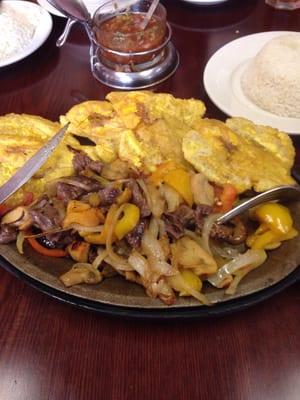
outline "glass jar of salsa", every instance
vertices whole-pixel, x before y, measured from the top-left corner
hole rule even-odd
[[[124,65],[137,64],[148,62],[154,59],[161,50],[166,38],[166,9],[159,3],[153,15],[144,30],[142,24],[152,1],[143,0],[135,2],[127,7],[121,8],[122,2],[117,3],[113,1],[106,3],[97,10],[93,18],[93,36],[94,40],[99,47],[104,58],[112,63]],[[116,3],[119,8],[115,8]]]

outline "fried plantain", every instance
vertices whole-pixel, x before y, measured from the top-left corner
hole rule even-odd
[[[262,131],[261,135],[259,140],[255,135],[245,133],[246,128],[240,128],[235,131],[231,129],[228,125],[233,124],[234,120],[229,121],[228,124],[215,120],[204,119],[193,126],[195,129],[190,131],[183,139],[183,152],[186,159],[193,165],[196,170],[201,172],[211,181],[221,186],[227,183],[233,184],[240,193],[253,188],[255,191],[260,192],[282,184],[293,184],[294,182],[290,174],[290,168],[294,161],[294,154],[288,135],[282,134],[278,135],[278,131],[271,128],[267,130],[262,127],[256,127],[257,131]],[[282,146],[280,152],[275,150],[275,143],[280,142]]]

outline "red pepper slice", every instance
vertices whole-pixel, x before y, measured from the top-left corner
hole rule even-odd
[[[45,256],[54,257],[64,257],[67,255],[67,251],[62,249],[49,249],[41,245],[35,238],[31,237],[28,237],[26,238],[33,249],[37,252]]]
[[[218,197],[221,204],[220,205],[216,207],[215,211],[218,212],[225,212],[231,210],[237,198],[238,192],[237,194],[237,189],[231,184],[224,184],[223,189],[220,194],[218,193],[219,189],[219,187],[216,192],[217,196]]]

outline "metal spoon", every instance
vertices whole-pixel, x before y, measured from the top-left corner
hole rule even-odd
[[[67,39],[69,34],[72,27],[77,21],[77,20],[69,18],[68,19],[66,25],[62,33],[59,37],[56,42],[56,46],[59,47],[63,46],[65,43]]]
[[[79,21],[84,22],[88,22],[91,18],[90,14],[87,8],[84,3],[80,0],[47,0],[48,2],[68,17],[72,19],[76,19]]]
[[[141,29],[144,30],[148,24],[151,19],[151,18],[157,7],[159,2],[159,0],[153,0],[153,1],[147,12],[147,13],[144,19],[141,24]]]
[[[82,23],[85,29],[90,40],[92,40],[91,37],[90,27],[89,26],[91,22],[91,16],[88,10],[82,0],[47,0],[50,4],[61,12],[68,17],[67,23],[63,32],[56,42],[57,47],[61,47],[66,41],[69,34],[70,30],[74,23],[78,22]]]
[[[253,207],[266,202],[279,199],[286,200],[300,200],[300,185],[285,185],[283,186],[279,186],[275,188],[268,190],[253,197],[240,204],[229,211],[221,215],[216,221],[219,225],[227,222],[234,217],[248,210]]]

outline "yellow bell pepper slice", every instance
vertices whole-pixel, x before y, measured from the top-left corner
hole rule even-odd
[[[137,224],[140,218],[140,210],[136,205],[129,203],[128,203],[124,205],[123,214],[121,218],[117,223],[115,227],[114,232],[119,241],[120,240],[128,233],[134,229],[134,228]]]
[[[273,231],[269,230],[263,233],[259,234],[256,233],[248,237],[246,242],[247,246],[251,248],[252,249],[265,249],[269,250],[274,249],[280,246],[281,242],[284,241],[291,239],[297,236],[298,234],[297,230],[295,228],[291,228],[290,231],[285,234],[277,234]]]
[[[111,225],[115,215],[118,208],[118,206],[114,204],[110,207],[110,208],[106,216],[106,217],[103,229],[101,233],[90,233],[86,234],[86,232],[79,232],[80,236],[84,237],[85,241],[92,244],[103,245],[106,243],[108,229],[110,225]]]
[[[125,188],[125,190],[117,197],[116,201],[119,205],[123,204],[127,202],[131,199],[132,193],[132,192],[129,188]]]
[[[151,183],[155,185],[158,185],[162,183],[164,179],[164,176],[171,171],[182,167],[177,163],[174,161],[170,160],[163,163],[159,164],[154,172],[150,175],[148,179],[149,183]]]
[[[261,234],[256,234],[249,236],[246,242],[247,245],[252,249],[264,249],[268,246],[279,241],[279,235],[270,230],[267,231]]]
[[[270,230],[266,230],[265,224],[262,224],[256,231],[254,234],[249,236],[246,241],[247,246],[253,249],[262,249],[271,250],[275,249],[280,246],[283,241],[292,239],[298,235],[298,231],[292,227],[288,232],[284,234],[280,234]]]
[[[253,249],[274,249],[280,246],[281,242],[292,238],[298,235],[297,230],[293,228],[293,221],[289,209],[281,204],[275,203],[265,203],[253,210],[251,214],[251,218],[258,220],[261,224],[253,235],[250,235],[247,239],[246,244]]]
[[[285,234],[290,231],[293,225],[293,221],[290,212],[288,208],[280,204],[276,203],[265,203],[255,209],[253,213],[254,218],[267,225],[269,229],[276,233],[281,234]]]
[[[191,288],[200,292],[202,288],[202,282],[199,277],[193,271],[189,270],[183,270],[182,269],[181,274],[184,280]],[[189,293],[184,290],[183,289],[180,293],[180,296],[189,296]]]
[[[192,204],[193,206],[193,196],[191,188],[191,179],[190,175],[186,170],[182,169],[174,169],[166,174],[163,179],[165,183],[166,183],[179,193],[191,208]]]
[[[135,227],[138,222],[140,218],[140,211],[138,207],[130,203],[124,204],[123,215],[120,220],[117,221],[114,231],[113,242],[117,239],[120,240]],[[100,233],[91,233],[79,232],[86,242],[94,244],[102,245],[106,244],[108,228],[110,227],[114,219],[116,213],[119,207],[115,204],[110,207],[110,208],[107,214],[102,232]]]

